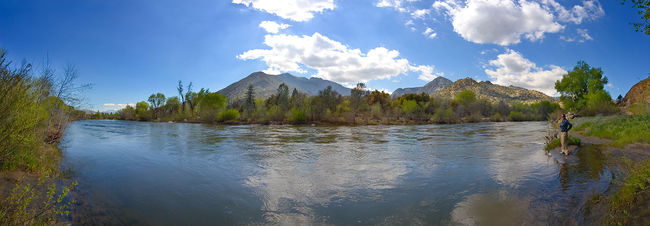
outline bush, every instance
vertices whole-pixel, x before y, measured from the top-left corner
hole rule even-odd
[[[509,116],[512,121],[524,121],[526,120],[526,116],[521,112],[517,111],[511,111],[509,115]]]
[[[590,92],[585,95],[585,107],[579,112],[583,115],[589,116],[598,115],[609,115],[617,113],[619,109],[615,104],[608,93],[603,90],[599,90]]]
[[[217,115],[217,121],[221,122],[228,121],[235,121],[239,119],[240,118],[240,114],[238,110],[234,109],[227,109],[227,110],[219,112]]]
[[[561,146],[561,138],[555,138],[555,139],[548,143],[546,145],[544,149],[547,150],[551,150],[555,148],[557,148]],[[574,145],[581,146],[582,144],[580,139],[572,136],[568,136],[567,143],[568,141],[568,145]]]
[[[288,117],[288,121],[293,124],[302,124],[306,122],[307,120],[307,115],[305,111],[300,109],[294,108],[293,109],[292,107],[290,116]]]
[[[586,135],[599,137],[613,140],[613,144],[617,146],[623,146],[627,144],[639,142],[650,143],[650,118],[650,114],[641,114],[643,115],[621,116],[603,122],[599,122],[583,126],[581,125],[579,129],[586,131]]]

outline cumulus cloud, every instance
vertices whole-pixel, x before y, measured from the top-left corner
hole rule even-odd
[[[496,59],[490,61],[489,63],[492,69],[486,69],[485,73],[492,78],[495,79],[494,83],[501,85],[511,85],[539,91],[551,96],[556,96],[557,94],[554,88],[554,83],[564,75],[568,73],[567,71],[558,66],[552,65],[548,66],[546,69],[536,66],[536,64],[525,58],[518,52],[508,49],[505,53],[498,55]]]
[[[465,39],[472,42],[479,43],[491,43],[504,46],[519,43],[522,36],[532,41],[543,39],[545,33],[557,33],[565,27],[554,21],[554,15],[546,8],[536,2],[520,1],[516,3],[511,0],[495,0],[491,1],[483,0],[467,0],[466,5],[450,0],[445,1],[438,1],[433,4],[434,8],[438,9],[445,10],[450,18],[455,31]]]
[[[333,10],[335,7],[334,0],[233,0],[232,3],[237,4],[242,4],[248,7],[274,14],[283,18],[299,22],[307,21],[313,18],[315,13],[321,13],[326,10]]]
[[[432,39],[436,37],[437,35],[437,34],[432,28],[428,27],[427,27],[425,31],[422,34],[426,36],[428,39]]]
[[[287,72],[307,73],[306,69],[312,69],[317,72],[314,76],[345,84],[382,79],[387,79],[410,72],[419,72],[421,77],[431,78],[442,73],[434,73],[434,67],[425,65],[411,65],[407,59],[399,58],[399,52],[382,47],[374,48],[365,53],[358,49],[351,49],[347,46],[318,33],[309,36],[305,35],[301,36],[280,34],[276,35],[266,35],[264,43],[271,49],[255,49],[247,51],[237,56],[238,59],[247,60],[260,59],[266,63],[268,67],[264,72],[272,74]]]
[[[264,29],[265,30],[270,33],[277,33],[281,30],[290,27],[290,25],[286,24],[279,24],[273,21],[262,21],[259,25],[259,27]]]

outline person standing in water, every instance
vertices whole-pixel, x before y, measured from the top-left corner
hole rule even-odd
[[[562,115],[562,120],[560,124],[561,133],[560,134],[561,148],[561,152],[566,155],[570,154],[568,152],[567,144],[568,140],[568,131],[572,129],[572,125],[567,119],[565,114]]]

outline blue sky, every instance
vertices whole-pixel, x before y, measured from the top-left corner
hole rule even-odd
[[[467,77],[538,90],[554,96],[553,82],[571,69],[579,59],[603,70],[611,83],[606,89],[615,97],[626,92],[631,86],[650,74],[650,36],[635,32],[629,23],[640,21],[634,9],[617,1],[518,0],[450,0],[436,1],[414,0],[254,0],[206,1],[71,0],[57,1],[5,0],[0,2],[0,47],[8,49],[10,59],[17,63],[26,60],[33,63],[38,73],[47,55],[59,73],[67,63],[78,67],[81,83],[92,83],[94,88],[86,92],[86,109],[107,110],[144,100],[152,93],[161,92],[168,96],[177,95],[175,87],[179,79],[186,84],[191,81],[196,89],[205,88],[217,91],[253,72],[263,70],[273,73],[288,72],[298,76],[316,76],[350,85],[362,81],[370,88],[390,91],[402,87],[420,86],[439,75],[454,80]]]

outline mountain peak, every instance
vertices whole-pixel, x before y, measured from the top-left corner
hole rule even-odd
[[[270,75],[261,71],[254,72],[240,80],[218,91],[222,95],[226,96],[228,101],[236,101],[244,98],[247,89],[249,85],[253,85],[256,98],[266,98],[277,92],[277,89],[280,84],[284,83],[288,86],[290,90],[296,89],[300,92],[310,95],[317,95],[319,91],[324,89],[328,86],[332,86],[333,90],[337,91],[342,95],[350,95],[350,89],[334,82],[313,77],[310,79],[295,76],[288,73],[284,73],[277,75]]]

